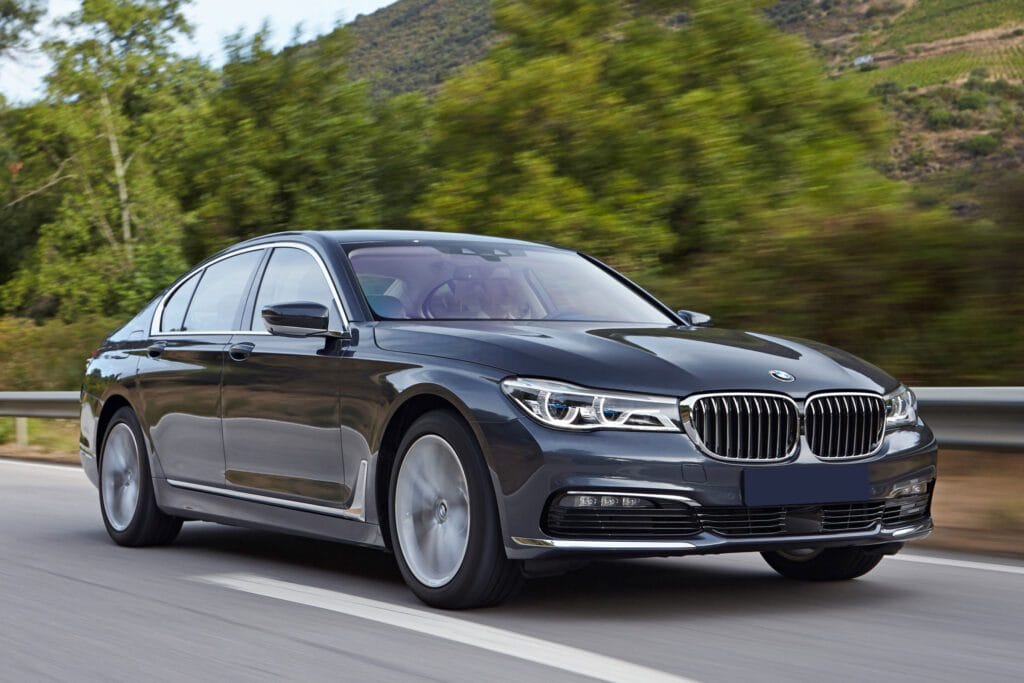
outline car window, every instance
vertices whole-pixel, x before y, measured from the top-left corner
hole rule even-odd
[[[188,278],[171,296],[165,303],[160,322],[160,331],[165,332],[181,331],[183,328],[184,316],[200,278],[201,270]]]
[[[283,247],[274,249],[262,279],[250,323],[249,329],[262,331],[266,328],[260,314],[263,307],[276,304],[298,302],[309,302],[322,304],[327,307],[330,313],[330,329],[336,329],[339,317],[331,289],[319,264],[311,255],[299,249]]]
[[[235,329],[237,317],[251,276],[263,255],[263,251],[257,250],[233,256],[208,266],[204,271],[187,312],[183,328],[189,331],[231,331]]]

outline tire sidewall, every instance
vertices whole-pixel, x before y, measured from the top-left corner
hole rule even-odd
[[[479,592],[482,575],[490,572],[489,563],[505,560],[501,539],[495,499],[488,469],[474,435],[460,418],[446,411],[436,411],[427,414],[415,421],[403,436],[391,474],[388,503],[390,537],[399,568],[406,582],[422,601],[435,605],[458,606],[461,597]],[[411,445],[425,435],[435,435],[447,441],[455,451],[467,480],[470,512],[469,537],[461,566],[453,578],[445,585],[434,588],[421,583],[410,570],[403,555],[395,511],[397,485],[402,465]]]

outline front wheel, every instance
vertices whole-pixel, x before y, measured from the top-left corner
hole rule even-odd
[[[456,415],[443,411],[435,411],[422,416],[407,431],[400,445],[390,484],[390,521],[391,537],[400,570],[407,584],[423,602],[436,607],[456,609],[494,605],[510,596],[523,583],[519,564],[506,558],[489,473],[473,434]]]
[[[762,556],[769,565],[780,574],[788,578],[812,581],[829,581],[850,580],[864,575],[878,565],[884,555],[883,549],[866,546],[858,547],[829,548],[812,550],[763,552]]]

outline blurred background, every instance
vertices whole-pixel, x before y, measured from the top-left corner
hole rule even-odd
[[[0,0],[0,390],[77,389],[84,360],[107,333],[134,313],[189,265],[238,240],[278,230],[389,227],[477,232],[552,242],[586,251],[625,271],[673,306],[711,313],[719,325],[814,338],[851,350],[912,385],[1024,385],[1024,3],[1017,0],[429,0],[250,3],[232,16],[223,3],[164,0]],[[1012,553],[1024,548],[1024,464],[1017,455],[943,454],[935,542]],[[14,419],[0,418],[1,451],[75,459],[76,425],[51,421],[30,422],[31,449],[14,446]]]

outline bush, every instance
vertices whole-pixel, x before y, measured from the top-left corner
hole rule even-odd
[[[953,114],[948,110],[936,107],[928,111],[926,119],[928,127],[933,130],[944,130],[954,126],[955,118]]]
[[[959,110],[978,110],[983,108],[988,104],[988,99],[984,93],[976,91],[969,91],[960,95],[957,99],[956,105]]]
[[[993,153],[1000,145],[1000,140],[996,137],[990,134],[981,134],[959,143],[959,147],[975,156],[987,156]]]
[[[69,324],[54,320],[38,325],[28,318],[0,318],[0,390],[74,390],[79,389],[86,359],[117,326],[119,321],[100,317]]]

